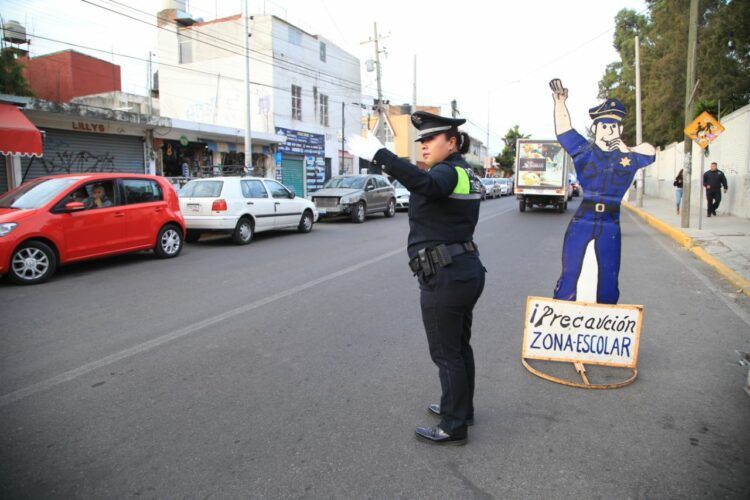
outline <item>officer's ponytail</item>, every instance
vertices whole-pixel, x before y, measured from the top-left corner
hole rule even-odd
[[[457,146],[458,152],[463,155],[469,152],[470,148],[470,137],[468,133],[460,131],[459,132],[456,128],[446,132],[447,139],[455,138]]]
[[[468,133],[464,132],[459,133],[460,138],[459,145],[459,152],[463,155],[469,152],[470,148],[470,137]]]

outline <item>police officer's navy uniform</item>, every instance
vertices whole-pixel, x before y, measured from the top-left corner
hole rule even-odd
[[[417,428],[418,438],[442,429],[451,439],[442,439],[436,435],[427,435],[428,441],[465,443],[468,422],[473,420],[473,400],[475,371],[473,354],[470,342],[473,309],[484,288],[486,274],[472,237],[478,220],[481,196],[481,183],[459,153],[453,154],[427,171],[422,170],[385,149],[381,149],[374,157],[373,164],[381,166],[385,172],[398,180],[410,191],[408,252],[411,270],[417,275],[421,292],[421,309],[431,357],[438,368],[442,391],[440,405],[431,405],[430,410],[441,415],[439,429]],[[424,112],[416,112],[411,120],[420,132],[419,139],[445,132],[462,124],[465,120],[446,118]]]
[[[585,253],[589,243],[593,240],[598,269],[597,302],[605,304],[617,304],[619,297],[618,279],[621,254],[620,203],[633,181],[637,170],[654,162],[655,157],[632,152],[604,151],[595,144],[589,142],[572,128],[558,136],[559,143],[573,159],[578,179],[583,189],[583,200],[566,231],[563,249],[563,268],[554,293],[554,298],[572,301],[576,300],[578,280],[581,272]],[[600,120],[620,122],[625,115],[625,107],[615,99],[608,99],[604,104],[588,110],[595,123]]]

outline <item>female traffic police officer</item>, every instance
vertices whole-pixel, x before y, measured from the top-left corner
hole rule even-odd
[[[416,438],[435,444],[463,445],[467,440],[467,426],[473,423],[473,402],[475,371],[473,354],[470,342],[473,309],[483,290],[486,272],[479,258],[478,250],[472,239],[478,219],[482,185],[462,156],[469,149],[469,135],[457,129],[466,120],[446,118],[419,110],[410,117],[419,132],[417,141],[421,143],[422,155],[430,170],[424,171],[391,153],[370,133],[366,138],[349,136],[349,150],[352,154],[367,159],[403,184],[410,191],[409,214],[410,230],[408,241],[409,266],[418,278],[421,292],[421,307],[431,358],[438,367],[442,391],[441,403],[428,405],[428,411],[442,418],[436,427],[417,427]]]

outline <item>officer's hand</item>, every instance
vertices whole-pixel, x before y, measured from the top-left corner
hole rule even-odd
[[[609,151],[613,151],[618,150],[624,153],[629,153],[630,151],[629,149],[623,142],[620,138],[618,138],[611,141],[606,141]]]
[[[365,138],[355,134],[348,136],[346,141],[347,145],[347,151],[354,156],[366,159],[367,161],[371,161],[379,150],[384,148],[384,146],[369,130]]]
[[[563,87],[563,85],[560,79],[552,79],[549,84],[553,92],[553,100],[556,102],[565,102],[568,96],[568,89]]]

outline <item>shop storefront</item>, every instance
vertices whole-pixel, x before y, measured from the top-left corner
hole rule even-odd
[[[207,143],[198,141],[189,141],[186,136],[182,136],[178,140],[164,139],[154,139],[154,148],[161,153],[161,170],[156,173],[169,177],[195,177],[213,165],[213,152]]]
[[[146,172],[143,137],[113,134],[39,127],[43,135],[43,156],[39,158],[23,158],[21,162],[22,182],[47,175],[77,173],[125,172],[142,174]]]
[[[276,127],[276,134],[286,137],[286,141],[278,146],[278,150],[281,154],[281,158],[276,161],[281,166],[275,177],[288,187],[293,188],[298,195],[305,196],[321,188],[331,175],[330,161],[325,158],[325,135]]]

